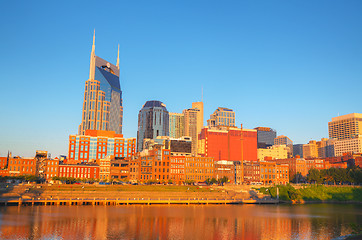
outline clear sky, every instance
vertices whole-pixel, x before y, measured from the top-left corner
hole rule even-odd
[[[15,155],[33,158],[36,150],[48,150],[54,157],[68,152],[68,135],[76,133],[81,120],[81,112],[85,82],[88,78],[93,29],[96,29],[96,55],[115,64],[117,55],[117,44],[120,44],[121,85],[123,93],[124,115],[124,137],[136,137],[138,112],[147,100],[159,100],[165,103],[169,112],[181,112],[186,108],[190,108],[193,101],[200,101],[203,87],[205,122],[218,106],[232,108],[236,113],[236,123],[247,128],[262,126],[271,127],[277,130],[278,135],[287,135],[296,143],[306,143],[310,140],[329,136],[327,123],[335,116],[362,111],[362,1],[313,0],[295,1],[248,1],[186,0],[136,1],[13,1],[1,5],[0,12],[0,90],[0,156],[6,156],[8,149]]]

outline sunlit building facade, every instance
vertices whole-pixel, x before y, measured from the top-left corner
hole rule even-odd
[[[69,153],[67,163],[84,163],[97,161],[97,160],[106,158],[107,156],[122,157],[130,157],[134,156],[136,149],[136,138],[129,138],[125,139],[122,134],[117,134],[113,131],[107,131],[87,130],[84,135],[69,135]]]
[[[328,123],[329,137],[329,138],[334,139],[342,140],[346,139],[350,139],[359,135],[362,135],[362,114],[358,113],[352,113],[350,114],[349,114],[332,118],[332,121]]]
[[[210,119],[208,120],[207,121],[209,127],[222,126],[228,126],[232,127],[235,126],[235,112],[231,109],[226,108],[222,107],[220,107],[216,109],[214,113],[210,115]]]
[[[173,138],[179,138],[183,136],[184,136],[184,114],[180,113],[169,113],[169,136]]]

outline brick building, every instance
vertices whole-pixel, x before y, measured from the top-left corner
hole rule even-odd
[[[59,165],[59,177],[70,177],[84,179],[99,179],[99,166],[95,164],[66,164],[62,165]]]

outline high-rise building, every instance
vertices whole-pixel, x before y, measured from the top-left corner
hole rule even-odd
[[[328,123],[329,134],[329,138],[334,139],[342,140],[346,139],[350,139],[359,135],[362,134],[362,114],[358,113],[352,113],[350,114],[349,114],[332,118],[332,121]]]
[[[172,138],[179,138],[183,136],[184,136],[184,114],[180,113],[169,113],[169,136]]]
[[[277,137],[274,140],[274,145],[287,145],[285,146],[289,147],[288,157],[292,157],[293,155],[293,141],[288,138],[287,136],[282,135]]]
[[[306,158],[318,158],[318,148],[317,144],[315,140],[310,140],[308,144],[304,144],[303,147],[303,157]]]
[[[147,101],[139,112],[138,119],[137,143],[137,151],[140,152],[143,150],[144,139],[156,139],[157,136],[169,136],[169,113],[166,108],[165,104],[159,101]]]
[[[207,121],[209,127],[224,126],[228,126],[232,127],[235,126],[235,112],[231,109],[220,107],[216,109],[214,113],[210,115],[210,119],[208,120]]]
[[[79,127],[78,134],[80,135],[84,135],[86,130],[92,130],[115,131],[117,135],[122,133],[123,110],[122,103],[122,94],[119,77],[120,76],[119,59],[119,47],[118,50],[117,63],[114,65],[103,59],[95,55],[95,33],[93,39],[92,51],[91,53],[89,78],[86,82],[85,86],[84,99],[82,111],[82,121]]]
[[[196,155],[197,153],[197,149],[198,137],[197,128],[198,118],[200,110],[198,109],[190,108],[192,109],[187,109],[183,110],[184,120],[184,135],[187,136],[191,137],[192,143],[192,154]]]
[[[276,131],[268,127],[258,127],[253,129],[257,130],[258,140],[258,148],[266,148],[271,146],[274,145],[274,140],[276,137]]]
[[[198,135],[201,131],[204,125],[204,106],[203,102],[194,102],[192,103],[192,107],[193,109],[197,109],[199,110],[197,116],[198,114],[197,119],[197,133]]]

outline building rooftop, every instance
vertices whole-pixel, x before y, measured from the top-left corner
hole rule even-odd
[[[362,114],[360,113],[349,113],[351,114],[341,115],[343,116],[334,117],[332,118],[332,122],[344,120],[355,118],[360,118],[362,121]]]
[[[154,100],[150,101],[147,101],[143,106],[143,108],[151,108],[156,107],[165,108],[163,109],[167,110],[166,107],[166,105],[160,101]]]

